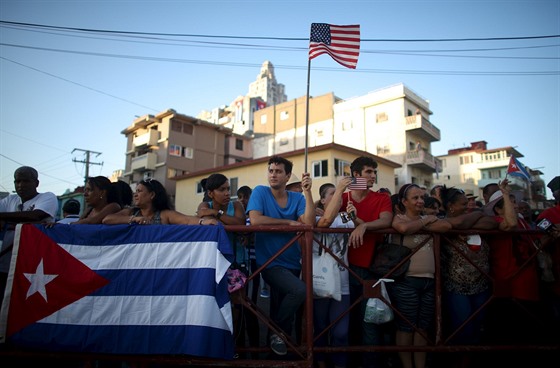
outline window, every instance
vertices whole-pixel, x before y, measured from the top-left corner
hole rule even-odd
[[[237,150],[241,150],[242,152],[243,148],[243,140],[241,139],[236,139],[235,143],[235,147]]]
[[[390,154],[390,147],[386,145],[387,146],[379,146],[379,144],[376,148],[377,150],[377,154]]]
[[[183,124],[183,133],[190,135],[194,134],[193,133],[194,128],[193,125],[189,124]]]
[[[203,190],[202,186],[200,182],[197,182],[197,186],[196,193],[199,194],[204,194],[204,188]]]
[[[338,159],[334,159],[335,165],[335,176],[351,176],[350,162]]]
[[[173,144],[169,146],[169,155],[174,156],[178,156],[178,157],[182,156],[182,147],[179,145],[175,145]]]
[[[263,125],[267,123],[267,115],[263,114],[260,119],[261,121],[260,120],[261,125]]]
[[[324,160],[320,161],[317,161],[312,163],[313,173],[313,177],[324,177],[328,176],[328,160]]]
[[[352,121],[344,121],[342,124],[342,130],[344,131],[348,131],[352,130],[353,126],[353,125]]]
[[[236,176],[235,178],[231,177],[229,178],[230,186],[230,194],[232,198],[235,196],[237,196],[237,191],[239,187],[238,180],[238,179]]]
[[[388,120],[387,114],[383,112],[384,113],[380,113],[376,114],[376,122],[378,123],[383,122]]]
[[[182,132],[182,123],[174,120],[172,120],[171,125],[171,130],[174,131],[178,132]]]
[[[168,178],[171,178],[181,176],[187,173],[187,172],[183,171],[185,170],[175,169],[169,168],[168,171]]]
[[[286,111],[282,111],[280,114],[280,120],[285,120],[289,119],[289,113]]]
[[[501,175],[500,171],[498,170],[490,170],[488,173],[489,179],[500,179]]]
[[[184,157],[191,159],[193,158],[194,151],[193,148],[189,147],[185,147],[184,150]]]

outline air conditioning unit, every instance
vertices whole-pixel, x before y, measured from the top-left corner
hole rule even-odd
[[[153,177],[153,172],[151,171],[147,171],[143,173],[143,180],[145,180],[152,179]]]

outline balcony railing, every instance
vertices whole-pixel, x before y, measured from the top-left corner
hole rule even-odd
[[[404,119],[406,119],[405,129],[408,131],[414,131],[414,134],[418,135],[424,139],[432,142],[436,141],[440,141],[441,137],[440,130],[431,123],[421,115],[417,114],[418,115],[408,116]]]
[[[159,133],[157,130],[151,129],[146,133],[133,138],[133,144],[135,148],[148,146],[157,146],[158,143]]]
[[[156,169],[157,159],[157,154],[150,152],[143,155],[138,156],[133,158],[131,162],[131,171],[148,171],[148,170],[152,171]]]
[[[418,167],[422,169],[429,170],[435,172],[436,167],[438,167],[437,160],[439,160],[424,149],[419,150],[407,151],[406,156],[406,164],[410,166],[414,166]],[[441,165],[438,166],[441,167]]]

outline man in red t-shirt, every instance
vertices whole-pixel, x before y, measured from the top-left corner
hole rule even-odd
[[[350,290],[351,304],[362,295],[363,287],[360,279],[367,280],[375,278],[368,269],[375,251],[375,243],[383,241],[383,234],[377,234],[367,231],[391,228],[393,215],[390,196],[370,190],[377,181],[377,162],[370,157],[360,156],[351,163],[350,169],[353,177],[366,179],[367,186],[344,193],[340,210],[343,212],[348,210],[350,219],[354,222],[355,228],[348,239],[348,257],[350,269],[358,275],[359,279],[350,274]],[[383,345],[384,339],[383,332],[383,326],[370,323],[363,322],[363,318],[367,299],[365,299],[359,308],[352,309],[349,335],[351,345]],[[382,356],[378,353],[365,353],[362,362],[355,362],[365,367],[373,367],[380,366]]]

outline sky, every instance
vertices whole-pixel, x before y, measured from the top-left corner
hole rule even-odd
[[[518,160],[526,166],[543,171],[545,184],[560,173],[560,0],[442,0],[330,1],[326,0],[238,1],[46,0],[0,0],[0,191],[13,192],[13,170],[25,164],[39,170],[40,192],[50,191],[58,195],[84,184],[86,152],[90,151],[89,176],[110,175],[125,165],[126,138],[122,133],[137,117],[173,109],[184,115],[195,116],[201,111],[229,104],[238,96],[247,94],[249,84],[255,80],[264,61],[274,64],[277,82],[285,85],[288,100],[304,96],[307,90],[309,36],[311,23],[359,24],[361,32],[360,56],[355,70],[343,67],[324,54],[311,61],[310,96],[333,92],[338,98],[347,99],[400,83],[430,102],[430,122],[441,130],[441,140],[432,144],[432,153],[437,156],[484,139],[489,149],[513,146],[524,156]]]

